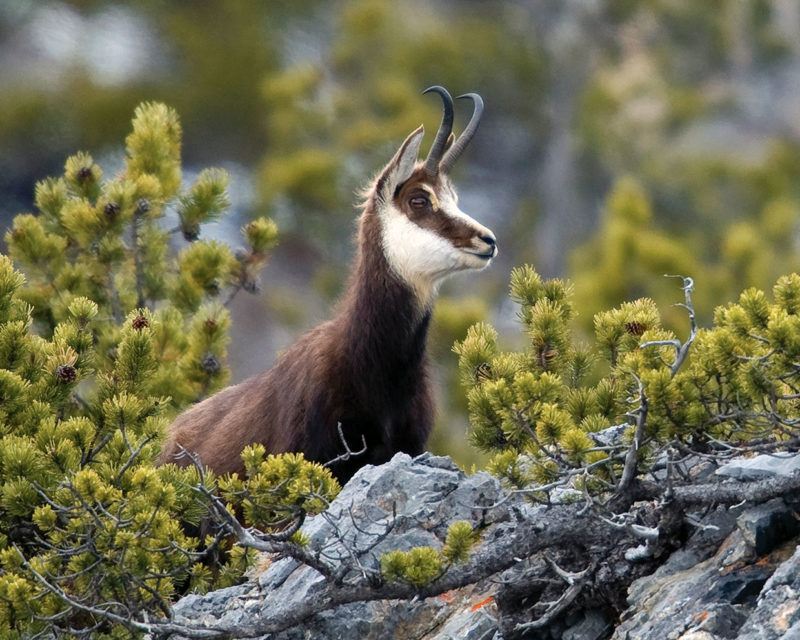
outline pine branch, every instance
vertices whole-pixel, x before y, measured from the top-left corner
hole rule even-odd
[[[617,486],[613,500],[623,499],[634,480],[638,471],[638,464],[639,450],[642,444],[644,437],[644,432],[649,406],[649,402],[644,392],[644,388],[642,382],[636,375],[632,373],[638,385],[640,403],[638,408],[631,413],[636,419],[634,438],[626,456],[622,476]]]
[[[777,476],[757,481],[749,482],[731,481],[693,485],[677,486],[673,487],[673,499],[683,507],[690,507],[715,504],[722,504],[731,505],[743,502],[756,504],[778,497],[789,495],[800,490],[800,470],[789,476]],[[642,481],[643,496],[650,496],[654,498],[660,496],[664,488],[651,482]]]
[[[133,215],[131,231],[132,235],[132,247],[134,260],[135,284],[137,295],[137,308],[144,308],[145,304],[145,300],[143,286],[143,281],[144,277],[140,244],[140,226],[144,214],[150,210],[151,205],[146,199],[142,198],[139,201]]]
[[[314,598],[300,604],[290,612],[262,610],[246,622],[232,625],[220,623],[199,627],[173,620],[155,620],[144,623],[99,607],[90,607],[76,601],[36,572],[36,579],[49,590],[80,610],[153,634],[178,634],[191,638],[252,638],[278,632],[300,624],[311,616],[347,603],[430,597],[474,583],[505,571],[538,552],[555,549],[587,548],[603,554],[630,539],[653,538],[654,532],[598,518],[581,505],[555,505],[539,511],[536,520],[517,520],[489,544],[481,545],[466,564],[452,567],[446,573],[429,584],[419,587],[403,583],[383,583],[379,585],[363,577],[352,583],[338,583],[333,579],[326,580],[320,587]],[[683,507],[719,504],[733,504],[746,500],[755,503],[800,491],[800,471],[791,477],[775,478],[752,483],[728,482],[673,487],[673,501]],[[295,545],[260,540],[240,525],[233,525],[237,534],[253,542],[255,548],[286,553],[325,575],[335,576],[339,570],[328,564],[322,565],[314,555]],[[578,597],[583,579],[588,579],[594,572],[573,574],[562,571],[563,575],[575,581],[539,620],[552,619]],[[658,500],[663,496],[664,486],[640,481],[636,485],[638,498]],[[214,508],[228,520],[232,516],[217,498]],[[300,551],[296,556],[288,551]]]
[[[358,450],[352,450],[345,437],[341,422],[337,422],[337,430],[340,440],[344,447],[345,452],[324,463],[323,466],[328,467],[336,463],[349,460],[352,457],[362,455],[367,451],[367,445],[365,436],[361,434],[362,448]]]
[[[311,567],[327,579],[335,582],[339,581],[334,568],[325,562],[317,555],[311,553],[304,547],[288,540],[303,524],[306,512],[299,508],[296,520],[287,530],[274,535],[266,534],[245,528],[239,521],[228,509],[222,500],[206,488],[203,479],[205,471],[199,458],[194,454],[182,448],[179,455],[188,457],[200,474],[200,482],[193,488],[202,495],[210,506],[214,519],[232,533],[241,546],[263,552],[278,553],[291,557]]]

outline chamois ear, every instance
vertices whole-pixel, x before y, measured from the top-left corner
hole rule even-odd
[[[378,192],[383,201],[388,201],[394,193],[397,187],[407,180],[412,174],[417,161],[420,147],[424,133],[424,128],[422,125],[410,134],[403,143],[387,166],[385,167],[378,180]]]

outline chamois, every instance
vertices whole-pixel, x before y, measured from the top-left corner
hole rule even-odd
[[[476,132],[483,109],[483,100],[473,92],[460,97],[473,101],[473,114],[465,130],[456,140],[451,133],[454,116],[453,99],[443,87],[435,86],[424,91],[437,93],[443,101],[444,116],[425,162],[416,162],[424,131],[423,125],[411,133],[365,194],[359,225],[357,254],[345,294],[332,318],[308,332],[287,348],[270,369],[215,394],[179,415],[171,425],[159,462],[189,463],[180,453],[188,450],[217,473],[244,472],[240,454],[246,445],[261,442],[269,453],[302,452],[310,460],[331,464],[331,472],[344,483],[363,465],[384,463],[396,453],[421,454],[432,426],[435,411],[429,381],[426,339],[436,292],[441,279],[457,271],[486,268],[497,253],[495,234],[460,210],[449,172]],[[362,437],[367,449],[363,455],[344,457],[345,442],[361,449]]]

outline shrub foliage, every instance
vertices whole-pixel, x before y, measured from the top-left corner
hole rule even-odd
[[[238,581],[253,552],[231,545],[223,529],[214,535],[197,535],[208,512],[206,494],[215,494],[217,479],[193,465],[152,467],[164,430],[177,411],[219,389],[227,380],[226,348],[230,318],[225,305],[240,289],[254,290],[258,272],[278,235],[271,220],[257,219],[242,227],[246,247],[234,254],[224,243],[199,238],[204,224],[219,217],[228,206],[228,175],[220,169],[204,169],[190,187],[182,187],[180,152],[181,130],[176,112],[161,104],[144,104],[136,109],[123,172],[107,181],[88,153],[79,153],[67,159],[63,176],[40,181],[35,190],[36,214],[18,215],[6,237],[10,257],[0,255],[0,636],[7,638],[62,637],[119,638],[147,631],[147,619],[169,617],[170,603],[179,593],[221,587]],[[220,478],[228,505],[264,529],[321,509],[339,489],[327,470],[296,457],[263,457],[263,452],[248,451],[249,478]]]
[[[40,181],[35,190],[36,213],[19,215],[6,236],[10,256],[0,256],[0,635],[5,638],[126,638],[151,632],[169,634],[170,606],[176,596],[238,582],[255,548],[286,553],[320,571],[337,588],[341,571],[319,555],[299,528],[307,514],[321,513],[340,488],[327,470],[295,454],[269,455],[257,444],[242,452],[247,474],[215,478],[197,459],[187,467],[153,465],[164,430],[177,411],[219,389],[227,380],[226,348],[230,319],[226,305],[240,290],[252,291],[277,233],[273,222],[259,218],[242,227],[246,247],[235,252],[216,240],[201,239],[204,224],[221,216],[228,207],[228,175],[218,168],[201,171],[192,185],[183,186],[180,157],[181,129],[176,113],[162,104],[143,104],[136,110],[123,171],[108,181],[88,153],[70,156],[61,177]],[[642,298],[594,315],[594,344],[583,344],[571,333],[575,322],[571,283],[544,279],[526,265],[511,272],[511,289],[527,344],[521,351],[501,351],[496,331],[487,323],[475,323],[455,348],[470,410],[472,443],[492,455],[488,468],[512,488],[541,503],[583,500],[608,524],[628,527],[636,477],[665,468],[668,489],[683,457],[696,455],[716,461],[745,452],[778,450],[800,444],[800,274],[781,276],[770,295],[753,288],[715,312],[713,326],[704,330],[696,325],[690,278],[681,278],[689,329],[684,340],[665,328],[654,301]],[[441,583],[451,566],[468,562],[477,535],[468,522],[454,522],[441,549],[423,547],[386,553],[370,587],[394,594],[419,592]],[[222,526],[208,528],[209,514]],[[654,551],[646,544],[635,558]],[[229,531],[243,544],[234,547]]]
[[[697,453],[720,459],[754,449],[773,450],[796,444],[800,438],[798,402],[800,395],[800,275],[792,274],[779,278],[770,296],[755,288],[744,291],[737,302],[716,309],[712,328],[697,328],[691,298],[694,282],[683,277],[684,302],[679,304],[689,317],[688,337],[682,341],[662,326],[659,310],[650,298],[639,299],[594,315],[595,344],[583,345],[572,337],[572,287],[567,281],[542,279],[532,267],[525,266],[512,271],[511,296],[519,305],[519,318],[528,343],[523,351],[500,351],[496,331],[486,323],[473,324],[464,340],[456,344],[462,380],[468,395],[474,445],[494,454],[488,467],[512,488],[524,491],[534,499],[549,501],[552,490],[562,486],[577,494],[611,497],[629,482],[624,471],[647,471],[657,463]]]

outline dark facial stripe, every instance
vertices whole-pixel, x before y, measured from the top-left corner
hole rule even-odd
[[[437,199],[430,194],[428,190],[423,188],[423,184],[437,195],[443,189],[447,189],[449,185],[443,184],[439,176],[434,179],[419,175],[419,170],[400,187],[395,195],[395,204],[410,220],[422,228],[430,230],[451,242],[455,247],[462,248],[469,247],[476,234],[476,229],[463,219],[451,217],[439,209]],[[427,203],[424,207],[417,206],[420,198],[426,199]]]

